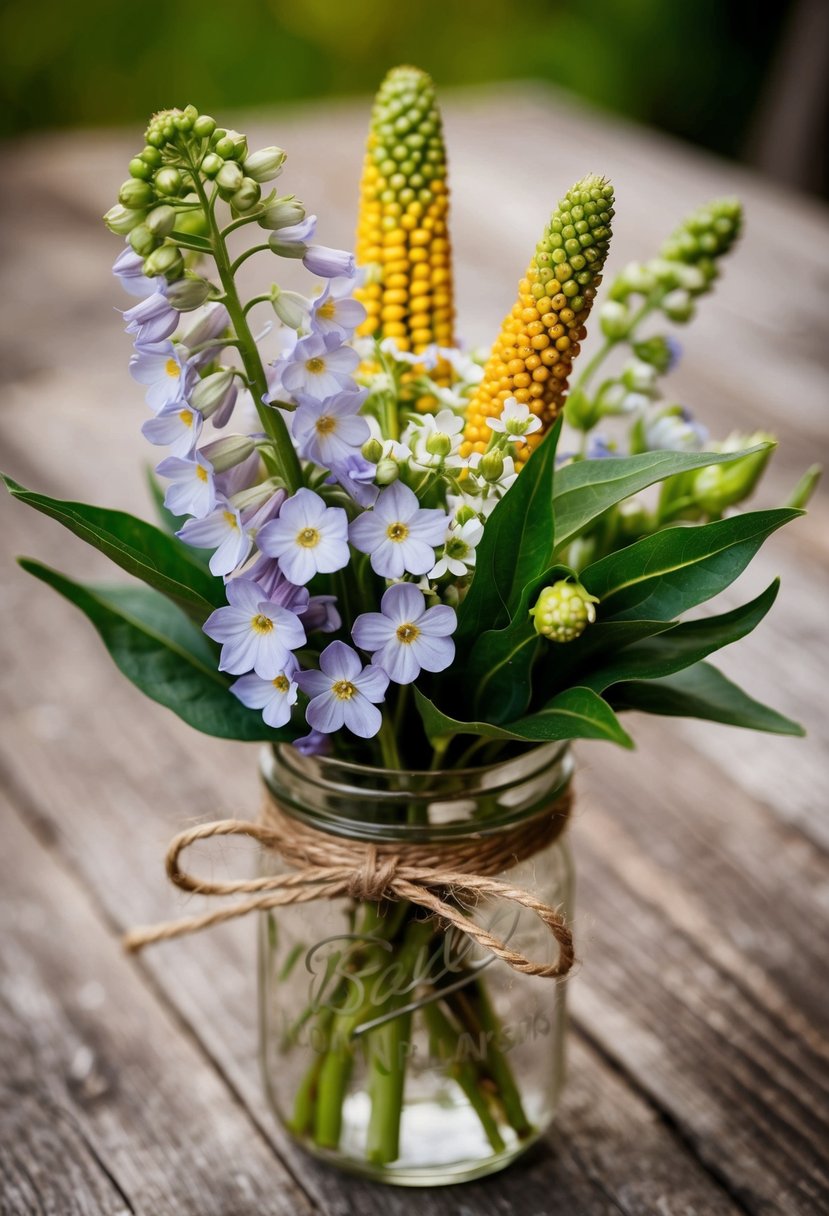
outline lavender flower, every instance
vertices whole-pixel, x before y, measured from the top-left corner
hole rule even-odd
[[[301,456],[329,469],[334,469],[348,461],[369,437],[370,431],[367,421],[358,412],[366,393],[347,391],[340,393],[324,402],[314,400],[304,401],[295,412],[292,418],[292,432]]]
[[[171,456],[185,458],[190,456],[200,436],[203,424],[202,418],[197,411],[183,401],[173,401],[164,406],[156,417],[147,420],[142,426],[142,433],[151,444],[169,447]]]
[[[298,686],[293,677],[297,669],[296,661],[292,655],[284,669],[272,679],[264,679],[254,672],[244,675],[230,686],[230,690],[246,707],[263,710],[262,717],[267,725],[278,728],[287,724],[291,716],[291,710],[298,698]]]
[[[302,260],[305,267],[310,272],[320,277],[330,279],[342,277],[353,277],[356,270],[356,260],[354,254],[350,252],[319,245],[309,245],[306,250]]]
[[[127,323],[125,329],[128,334],[135,335],[136,345],[142,345],[160,342],[169,337],[177,328],[179,321],[179,314],[169,303],[166,296],[163,292],[156,291],[122,314]]]
[[[146,400],[151,409],[156,413],[172,402],[185,400],[195,378],[195,370],[189,360],[189,351],[185,346],[166,341],[138,347],[130,359],[129,372],[133,378],[147,387]]]
[[[307,633],[315,632],[332,633],[337,631],[342,625],[342,620],[336,607],[337,597],[333,595],[316,595],[310,597],[307,608],[299,615]]]
[[[370,554],[372,570],[385,578],[401,578],[405,572],[417,575],[425,574],[434,564],[434,546],[442,544],[448,520],[445,513],[437,509],[421,509],[416,496],[410,488],[397,481],[380,492],[375,507],[356,518],[349,527],[349,539],[360,551]]]
[[[239,511],[233,508],[227,503],[223,503],[203,519],[189,519],[177,533],[178,537],[186,543],[195,547],[215,550],[209,562],[210,572],[219,577],[228,576],[242,564],[248,556],[252,544],[249,532],[244,528]]]
[[[320,496],[306,488],[302,488],[282,505],[278,518],[266,524],[258,533],[258,544],[261,551],[269,556],[277,558],[281,571],[293,584],[304,585],[318,572],[331,573],[348,565],[349,555],[347,539],[347,516],[342,508],[328,507]]]
[[[324,289],[312,306],[312,322],[314,330],[325,337],[333,336],[341,341],[346,341],[366,318],[366,311],[363,305],[351,296],[355,284],[353,278],[332,278],[326,284]]]
[[[217,502],[217,495],[212,467],[197,450],[191,458],[167,457],[156,466],[156,472],[172,481],[165,494],[164,504],[175,516],[190,515],[202,518],[213,510]]]
[[[239,675],[252,670],[264,680],[274,680],[294,660],[291,651],[305,644],[306,636],[301,623],[294,613],[264,598],[261,588],[250,579],[236,578],[227,583],[228,605],[215,610],[204,623],[203,630],[212,640],[222,643],[219,670]]]
[[[324,402],[348,389],[354,389],[352,374],[359,364],[359,356],[352,348],[333,344],[320,334],[314,334],[299,341],[291,352],[281,375],[281,384],[290,393],[305,397],[313,401]]]
[[[118,257],[113,266],[113,273],[118,277],[122,287],[130,295],[141,298],[152,295],[159,291],[158,280],[151,279],[143,274],[144,258],[137,254],[128,245]]]
[[[457,621],[455,611],[447,605],[438,605],[427,609],[424,594],[410,583],[397,583],[386,590],[381,601],[381,612],[358,615],[351,636],[360,648],[372,653],[372,663],[380,667],[398,684],[408,684],[414,681],[423,669],[432,672],[444,671],[454,659],[455,646],[450,636],[456,627]]]
[[[320,655],[320,671],[299,671],[296,678],[299,686],[311,699],[306,711],[306,718],[312,729],[324,734],[330,734],[344,726],[360,738],[370,738],[377,734],[382,724],[381,712],[376,708],[376,704],[383,701],[389,681],[388,675],[378,666],[370,666],[364,669],[356,652],[342,641],[333,641]]]

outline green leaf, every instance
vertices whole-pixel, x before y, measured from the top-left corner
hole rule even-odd
[[[521,473],[490,515],[476,554],[476,571],[470,587],[458,611],[458,624],[455,640],[460,653],[484,630],[504,627],[514,614],[524,588],[552,565],[554,546],[553,486],[556,447],[561,428],[561,419],[535,451]]]
[[[581,581],[585,588],[600,600],[598,611],[601,619],[670,619],[711,598],[730,585],[745,568],[768,535],[801,513],[790,509],[776,509],[742,514],[708,524],[688,526],[678,525],[661,530],[597,561],[582,572]]]
[[[600,692],[621,681],[652,679],[664,677],[696,664],[713,652],[740,639],[752,631],[768,612],[775,600],[779,589],[779,579],[775,579],[765,591],[751,601],[729,612],[694,621],[679,623],[655,636],[629,646],[608,664],[582,678],[583,685]]]
[[[14,497],[59,522],[70,531],[103,553],[123,569],[164,594],[199,623],[203,622],[213,609],[226,603],[223,581],[212,574],[176,539],[150,524],[126,513],[81,503],[58,500],[30,491],[5,476],[5,484]]]
[[[761,444],[739,453],[712,453],[650,452],[628,457],[612,457],[595,460],[576,461],[557,470],[555,491],[556,550],[561,551],[594,520],[617,503],[655,483],[676,474],[712,465],[735,460],[749,452],[759,451],[768,445]]]
[[[54,570],[29,559],[20,559],[20,565],[80,608],[95,627],[118,668],[143,694],[172,710],[193,728],[220,738],[248,741],[279,741],[293,738],[289,731],[269,729],[258,712],[244,707],[229,690],[230,681],[217,670],[216,653],[207,639],[184,614],[160,594],[144,586],[107,588],[80,585]]]
[[[779,734],[801,736],[806,733],[799,724],[752,698],[709,663],[701,662],[681,672],[661,679],[625,682],[616,685],[608,692],[608,700],[618,711],[633,710],[660,715],[690,717]]]
[[[616,655],[622,648],[671,628],[675,621],[638,620],[606,621],[598,620],[578,638],[565,644],[549,642],[543,648],[533,672],[533,683],[537,693],[535,701],[543,701],[555,692],[568,686],[575,680],[580,684],[586,683],[584,677],[609,655]]]
[[[633,743],[607,702],[590,689],[575,687],[566,690],[555,697],[540,711],[502,726],[482,721],[460,721],[444,714],[415,688],[415,701],[428,736],[432,740],[468,734],[494,739],[533,742],[538,742],[584,738],[604,739],[631,748]]]

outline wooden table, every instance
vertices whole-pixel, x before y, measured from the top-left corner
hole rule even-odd
[[[572,1021],[569,1086],[556,1130],[543,1148],[502,1176],[446,1191],[406,1192],[359,1183],[318,1166],[290,1145],[265,1108],[256,1063],[254,925],[238,923],[128,959],[118,944],[124,928],[181,913],[184,900],[164,882],[161,857],[172,831],[199,818],[252,811],[256,797],[256,750],[199,737],[120,679],[81,615],[9,564],[20,550],[84,576],[109,572],[101,559],[42,517],[4,501],[2,535],[3,824],[0,887],[3,908],[0,1169],[3,1213],[284,1216],[512,1216],[815,1214],[828,1212],[827,1146],[826,934],[829,912],[821,699],[829,680],[825,635],[829,514],[825,501],[766,547],[739,587],[743,600],[782,573],[783,591],[769,621],[723,662],[752,692],[807,723],[809,740],[781,739],[695,723],[639,718],[634,757],[600,743],[581,746],[577,825],[579,971],[570,986]],[[527,87],[447,97],[461,328],[474,343],[490,339],[550,206],[570,182],[590,169],[611,174],[619,196],[611,267],[645,255],[694,203],[735,191],[746,201],[748,229],[720,287],[688,334],[675,389],[720,436],[733,427],[773,429],[782,440],[762,500],[775,503],[818,455],[827,434],[827,314],[829,275],[826,211],[728,164]],[[5,470],[34,488],[146,513],[141,392],[125,373],[130,346],[111,308],[124,302],[108,270],[119,246],[97,219],[111,203],[137,136],[92,133],[32,138],[4,150],[3,404],[0,421]],[[257,117],[252,144],[278,142],[291,152],[283,184],[314,205],[326,243],[350,241],[367,105],[347,104]],[[235,870],[250,864],[242,847],[226,845],[225,860]]]

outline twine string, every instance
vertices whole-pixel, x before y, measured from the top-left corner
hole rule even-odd
[[[551,844],[564,830],[572,800],[568,788],[550,809],[494,834],[469,834],[460,840],[443,842],[366,842],[329,833],[291,816],[269,795],[259,823],[235,819],[218,820],[178,833],[167,850],[166,868],[169,879],[182,890],[212,896],[246,895],[251,896],[208,912],[130,931],[124,938],[125,949],[134,953],[151,944],[169,940],[257,911],[339,897],[376,902],[407,900],[457,929],[520,973],[551,978],[565,976],[575,961],[572,934],[563,913],[526,890],[496,876]],[[226,836],[248,836],[268,851],[278,854],[290,869],[282,873],[249,879],[207,880],[182,869],[182,853],[196,842]],[[535,962],[471,918],[458,903],[476,904],[485,897],[503,900],[532,911],[551,933],[558,945],[558,958],[552,963]]]

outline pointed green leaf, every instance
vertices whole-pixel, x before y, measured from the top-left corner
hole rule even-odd
[[[80,585],[58,572],[29,559],[20,559],[21,566],[80,608],[95,627],[117,666],[145,695],[172,710],[193,728],[216,737],[246,741],[275,741],[291,739],[294,735],[286,730],[269,729],[258,712],[244,707],[229,690],[229,680],[217,670],[217,655],[208,640],[184,614],[160,594],[144,586],[105,588]]]
[[[556,447],[561,427],[561,419],[535,451],[522,472],[495,508],[489,518],[476,554],[476,570],[471,586],[458,611],[458,627],[454,638],[460,652],[484,630],[504,627],[515,612],[523,590],[533,579],[537,579],[552,563],[554,547],[553,487]]]
[[[576,687],[566,690],[550,701],[542,710],[502,726],[480,721],[463,721],[452,718],[438,710],[419,690],[415,689],[415,701],[428,736],[433,740],[467,734],[495,739],[537,742],[583,738],[605,739],[630,748],[634,744],[607,703],[590,689]]]
[[[70,531],[103,553],[124,570],[161,592],[201,624],[212,610],[226,602],[223,581],[212,574],[176,539],[150,524],[126,513],[75,502],[58,500],[28,490],[7,477],[4,482],[14,497],[59,522]]]
[[[576,461],[559,469],[556,476],[555,499],[556,542],[559,553],[592,522],[615,504],[657,482],[680,473],[734,460],[769,445],[761,444],[739,453],[718,453],[648,452],[633,456]]]
[[[582,683],[600,693],[620,681],[662,678],[696,664],[715,651],[744,637],[756,627],[772,606],[779,590],[779,579],[775,579],[765,591],[751,601],[731,611],[699,620],[677,624],[655,636],[629,646],[610,662],[582,678]]]
[[[746,513],[704,525],[672,526],[645,538],[594,563],[581,573],[581,583],[601,601],[598,610],[601,619],[670,619],[711,598],[730,585],[745,568],[768,535],[801,513],[790,508]]]
[[[752,698],[709,663],[701,662],[681,672],[661,679],[626,682],[614,685],[608,692],[608,700],[618,711],[633,710],[669,716],[690,717],[773,733],[801,736],[806,733],[799,724]]]

